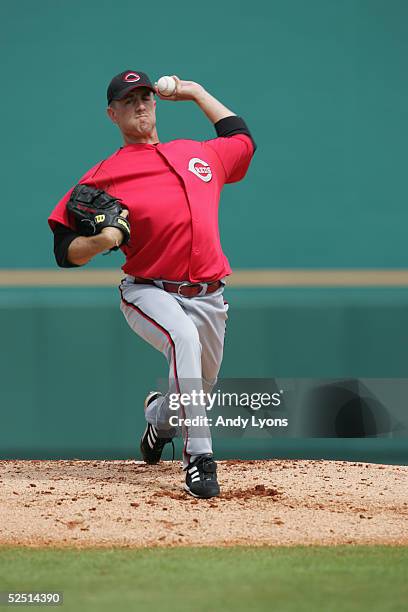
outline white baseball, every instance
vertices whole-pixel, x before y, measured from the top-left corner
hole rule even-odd
[[[160,93],[161,94],[165,96],[171,96],[174,92],[176,88],[176,82],[172,77],[168,76],[164,76],[160,78],[159,79],[157,83],[158,89]]]

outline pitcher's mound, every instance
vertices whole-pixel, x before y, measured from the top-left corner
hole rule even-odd
[[[339,544],[408,544],[408,467],[346,462],[273,460],[269,461],[218,461],[221,496],[210,500],[194,499],[183,491],[184,476],[179,463],[164,462],[154,467],[133,461],[0,461],[0,544],[76,546],[124,546],[231,545],[235,544],[258,545]]]

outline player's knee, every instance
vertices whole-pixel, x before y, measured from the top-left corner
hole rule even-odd
[[[179,347],[182,346],[193,348],[198,348],[196,349],[201,350],[201,346],[199,336],[197,329],[193,323],[189,324],[191,325],[186,325],[181,329],[178,330],[176,334],[176,342]]]

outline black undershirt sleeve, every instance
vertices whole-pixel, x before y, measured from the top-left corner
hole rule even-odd
[[[257,146],[245,122],[241,117],[233,115],[222,119],[215,123],[214,126],[218,137],[229,137],[236,134],[244,134],[248,136],[251,140],[253,144],[255,153]]]
[[[79,267],[78,265],[70,263],[67,258],[69,246],[74,239],[80,235],[69,228],[63,225],[64,224],[57,223],[54,230],[54,253],[56,261],[59,267],[68,268]]]

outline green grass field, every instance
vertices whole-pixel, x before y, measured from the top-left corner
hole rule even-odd
[[[343,547],[250,548],[245,547],[225,548],[90,549],[86,550],[52,549],[0,548],[0,591],[59,590],[64,592],[64,604],[60,609],[67,611],[104,611],[126,612],[131,610],[196,611],[261,611],[265,610],[326,612],[335,611],[406,611],[408,607],[408,548],[390,547]]]

